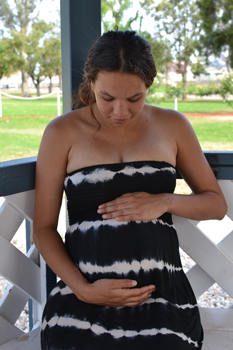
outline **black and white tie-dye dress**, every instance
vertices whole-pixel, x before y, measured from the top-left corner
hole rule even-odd
[[[66,234],[65,244],[70,257],[85,277],[91,283],[101,278],[117,279],[128,278],[138,281],[137,287],[155,284],[156,290],[151,297],[138,306],[130,307],[107,307],[88,304],[78,300],[69,288],[61,280],[51,293],[45,306],[41,329],[41,341],[43,350],[166,350],[182,350],[201,349],[202,345],[203,333],[198,309],[193,292],[181,266],[177,234],[170,214],[166,213],[157,219],[149,221],[118,222],[114,219],[103,220],[97,209],[99,205],[112,200],[125,193],[141,191],[151,193],[173,193],[176,179],[175,168],[169,163],[158,161],[136,161],[130,162],[89,166],[72,172],[66,176],[64,185],[68,201],[69,227]]]

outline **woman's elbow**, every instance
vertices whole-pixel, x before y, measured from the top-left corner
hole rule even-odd
[[[219,201],[217,208],[217,212],[216,210],[217,215],[216,219],[218,220],[222,220],[225,216],[227,214],[228,208],[225,198],[224,199],[223,195]]]

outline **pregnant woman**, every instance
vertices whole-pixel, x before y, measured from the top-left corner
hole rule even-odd
[[[36,170],[36,195],[34,219],[34,242],[48,264],[61,279],[51,293],[45,306],[41,329],[41,345],[43,350],[180,350],[202,349],[203,333],[198,309],[194,294],[181,266],[177,234],[172,221],[172,214],[196,220],[224,218],[227,208],[223,195],[197,141],[196,135],[186,118],[178,112],[144,104],[147,90],[152,84],[157,71],[148,43],[133,31],[110,31],[102,35],[91,49],[85,65],[83,81],[75,100],[76,109],[53,120],[46,129],[40,147]],[[69,226],[67,230],[64,244],[57,231],[57,224],[64,189],[68,202]],[[192,189],[193,195],[173,195],[176,181],[176,167]]]

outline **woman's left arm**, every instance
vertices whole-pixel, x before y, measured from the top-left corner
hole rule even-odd
[[[183,178],[191,188],[193,193],[191,196],[177,195],[168,196],[168,212],[180,216],[196,220],[221,219],[224,217],[227,211],[227,205],[225,199],[216,179],[205,157],[192,127],[187,119],[183,115],[179,114],[177,118],[179,121],[176,126],[177,154],[176,165]]]
[[[166,193],[156,194],[151,194],[143,192],[133,193],[127,193],[111,202],[105,203],[99,207],[98,212],[106,219],[114,218],[119,221],[144,220],[154,220],[166,212],[179,216],[195,220],[222,219],[227,211],[227,205],[221,190],[211,169],[202,151],[194,131],[186,118],[179,113],[173,112],[174,121],[172,124],[172,131],[177,145],[176,166],[184,179],[193,191],[193,195],[183,195]]]

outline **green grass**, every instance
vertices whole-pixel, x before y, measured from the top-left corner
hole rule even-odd
[[[0,119],[0,161],[4,161],[12,159],[15,159],[33,156],[37,155],[43,132],[46,126],[53,118],[49,117],[45,117],[31,118],[28,117],[24,118],[20,118]]]
[[[233,110],[230,105],[221,101],[203,101],[199,100],[201,101],[178,101],[178,110],[182,113],[216,113],[233,112]],[[174,100],[170,101],[160,102],[162,103],[154,103],[152,99],[148,102],[153,105],[164,108],[174,109]]]
[[[46,125],[54,118],[50,117],[45,117],[31,118],[27,117],[23,118],[13,118],[7,119],[0,119],[0,161],[28,157],[37,155],[42,135]],[[197,135],[203,150],[233,150],[233,119],[229,120],[223,117],[218,118],[214,117],[188,117]]]
[[[57,116],[57,99],[56,95],[37,100],[20,100],[7,97],[3,95],[2,98],[2,115],[5,116]],[[62,113],[62,95],[61,97],[61,115]],[[18,97],[20,95],[15,93]]]
[[[57,116],[57,99],[56,95],[38,100],[18,100],[4,96],[2,94],[2,110],[3,116]],[[233,112],[233,108],[228,104],[221,101],[211,100],[182,101],[178,100],[178,110],[182,113],[220,113]],[[174,109],[174,99],[165,101],[158,104],[155,99],[148,96],[146,102],[163,108],[167,108]],[[20,96],[20,92],[10,91],[10,94]],[[62,95],[61,97],[61,114],[62,112]],[[36,94],[32,94],[33,98]],[[6,89],[5,91],[9,93]]]
[[[218,142],[222,143],[233,142],[233,119],[231,120],[216,120],[208,117],[199,119],[199,117],[193,117],[189,119],[197,135],[200,142],[214,142],[218,143]]]

